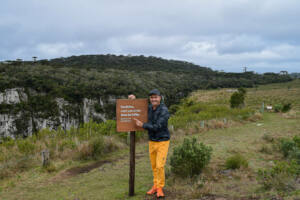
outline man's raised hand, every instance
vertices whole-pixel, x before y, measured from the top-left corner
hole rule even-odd
[[[130,100],[136,99],[136,96],[132,94],[130,94],[129,96],[128,94],[128,99],[132,99]]]

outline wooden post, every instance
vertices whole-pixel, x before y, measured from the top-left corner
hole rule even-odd
[[[169,130],[174,131],[174,127],[175,126],[171,125],[169,126]]]
[[[41,152],[42,156],[42,166],[44,167],[48,166],[50,162],[49,155],[50,155],[48,150],[46,149]]]
[[[263,113],[264,113],[264,103],[263,101],[260,112]]]
[[[127,132],[126,144],[130,144],[130,132]]]
[[[200,121],[200,124],[201,128],[205,128],[203,127],[205,126],[204,121]]]
[[[134,189],[135,173],[135,131],[131,131],[130,134],[130,161],[129,178],[129,196],[133,196],[134,194]]]

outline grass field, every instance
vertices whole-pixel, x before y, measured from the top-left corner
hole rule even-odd
[[[247,89],[246,102],[246,106],[259,109],[264,101],[265,105],[273,105],[280,103],[292,103],[295,110],[300,110],[300,78],[291,82],[284,83],[280,83],[265,85],[258,86],[257,88],[253,88]],[[200,90],[192,94],[198,101],[210,103],[225,104],[229,104],[229,100],[233,90],[231,89],[221,89],[217,90]]]
[[[300,135],[300,120],[299,116],[300,94],[300,80],[289,83],[268,85],[247,90],[246,105],[254,109],[259,109],[263,101],[266,105],[287,102],[292,102],[293,110],[286,114],[281,113],[265,112],[262,117],[253,121],[232,121],[226,126],[217,126],[213,128],[202,130],[179,129],[172,132],[169,154],[170,158],[175,146],[180,145],[185,137],[196,137],[198,141],[213,147],[213,152],[211,161],[202,174],[192,179],[188,178],[184,179],[177,177],[170,172],[169,158],[166,164],[166,185],[165,189],[166,199],[273,199],[296,199],[300,197],[300,179],[295,189],[287,194],[282,194],[275,190],[263,190],[257,179],[257,173],[259,169],[271,168],[276,160],[285,160],[276,147],[277,139]],[[129,146],[105,155],[97,161],[70,161],[66,163],[57,161],[57,170],[51,173],[44,172],[38,167],[17,174],[10,178],[0,180],[0,199],[8,200],[47,199],[67,200],[113,199],[156,199],[144,194],[152,185],[152,175],[148,153],[148,141],[142,140],[136,144],[136,174],[135,197],[128,198]],[[204,103],[228,105],[231,92],[226,89],[218,90],[200,91],[193,93],[190,97]],[[248,167],[235,170],[225,170],[225,159],[237,153],[242,155],[250,162]]]

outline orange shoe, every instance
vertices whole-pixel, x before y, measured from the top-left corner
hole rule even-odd
[[[162,188],[157,188],[157,198],[162,197],[164,197],[164,194]]]
[[[147,193],[147,194],[151,195],[156,193],[157,191],[157,189],[155,185],[153,185],[153,186]]]

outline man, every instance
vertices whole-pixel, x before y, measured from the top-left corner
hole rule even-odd
[[[146,193],[151,195],[156,193],[157,197],[164,197],[163,188],[165,184],[165,179],[164,164],[165,166],[167,156],[170,139],[170,134],[168,128],[168,124],[169,114],[168,109],[162,101],[161,103],[162,97],[159,90],[154,89],[149,92],[150,104],[148,108],[148,122],[144,123],[138,120],[139,119],[134,119],[137,126],[142,127],[148,130],[149,142],[149,152],[150,158],[153,174],[153,185],[151,189]],[[135,95],[129,95],[128,98],[131,99],[135,99]]]

